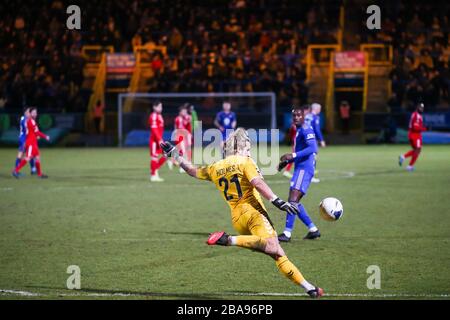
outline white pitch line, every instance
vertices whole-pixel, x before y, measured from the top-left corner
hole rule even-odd
[[[201,242],[202,240],[190,238],[151,238],[133,239],[107,238],[103,239],[97,238],[99,239],[66,239],[66,241],[72,242],[76,241],[91,242],[180,242],[178,241],[186,242],[190,241],[195,242]],[[13,241],[18,241],[41,242],[46,242],[50,241],[52,242],[57,241],[64,242],[59,239],[0,239],[0,241],[6,242]],[[204,238],[208,238],[206,232]],[[295,241],[297,240],[292,240]]]
[[[74,243],[78,241],[83,242],[199,242],[204,243],[203,239],[207,239],[207,232],[202,238],[183,237],[177,238],[104,238],[76,239],[68,238],[63,240],[59,239],[4,239],[0,238],[0,242],[15,242],[19,241],[36,242],[55,242],[64,243],[65,241],[69,242]],[[330,242],[331,241],[348,240],[346,241],[362,239],[369,241],[377,241],[384,240],[379,238],[373,237],[369,238],[363,237],[327,237],[326,241]],[[434,242],[441,241],[448,242],[450,238],[445,237],[433,239]],[[300,239],[291,239],[291,243],[292,242],[304,243],[304,240]],[[407,241],[421,241],[424,239],[416,238],[411,238]],[[393,238],[387,238],[386,241],[395,241],[401,239]],[[325,241],[324,239],[319,241]]]
[[[388,294],[375,294],[353,293],[329,293],[325,292],[324,297],[356,297],[379,298],[400,297],[398,298],[405,297],[414,297],[435,298],[450,298],[450,294],[414,294],[410,293]],[[263,292],[259,293],[230,293],[229,295],[238,296],[270,296],[291,297],[299,297],[306,296],[306,293],[278,293]],[[225,294],[223,295],[227,295],[229,294]]]
[[[73,297],[145,297],[153,295],[150,291],[149,294],[133,293],[120,292],[112,293],[93,292],[87,293],[78,292],[70,293],[38,293],[16,290],[0,289],[0,295],[21,296],[50,297],[48,296]],[[444,294],[431,294],[425,293],[421,294],[409,293],[376,294],[354,293],[325,293],[324,297],[339,297],[344,298],[348,297],[365,298],[450,298],[450,293]],[[236,296],[259,297],[306,297],[307,293],[287,293],[263,292],[257,293],[221,292],[214,293],[200,293],[205,295],[220,296]],[[171,295],[175,296],[184,293],[161,293],[161,295],[171,296]]]
[[[28,296],[40,296],[40,294],[24,291],[10,290],[4,289],[0,289],[0,295],[11,295]]]

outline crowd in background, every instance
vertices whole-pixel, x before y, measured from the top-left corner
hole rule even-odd
[[[157,76],[150,80],[150,90],[162,92],[174,91],[197,92],[213,91],[228,92],[275,91],[280,105],[290,105],[295,97],[298,103],[306,103],[308,94],[304,61],[306,45],[312,43],[335,43],[338,11],[339,5],[330,8],[309,2],[301,3],[290,1],[231,1],[226,8],[214,8],[184,9],[182,4],[168,11],[168,20],[172,22],[170,26],[161,26],[158,19],[149,19],[134,36],[133,43],[147,43],[167,47],[167,56],[154,53],[152,65]],[[150,30],[160,30],[161,34],[149,32]],[[153,17],[159,15],[152,12]]]
[[[65,0],[41,1],[0,1],[1,18],[0,23],[0,108],[18,109],[25,105],[37,105],[50,110],[73,111],[85,111],[90,87],[83,85],[83,71],[84,61],[81,55],[81,46],[91,44],[112,45],[116,52],[132,52],[136,45],[163,47],[164,51],[156,50],[148,57],[155,75],[148,83],[150,92],[213,91],[232,92],[275,91],[280,105],[308,102],[308,90],[305,72],[305,49],[309,43],[336,43],[340,1],[250,0],[218,0],[213,3],[199,0],[143,0],[121,1],[86,0],[76,1],[82,10],[81,31],[67,30],[66,25],[66,9],[71,3]],[[360,41],[389,43],[394,46],[394,68],[391,73],[393,95],[388,103],[393,106],[412,106],[420,100],[433,107],[449,100],[449,11],[446,2],[425,4],[417,1],[396,1],[383,5],[382,30],[362,32]]]
[[[65,5],[59,1],[50,2],[46,1],[4,1],[0,2],[1,17],[0,22],[0,108],[20,109],[25,105],[34,105],[53,110],[74,110],[84,104],[81,88],[83,79],[83,59],[79,56],[83,40],[80,33],[68,31],[64,24],[67,18]]]
[[[72,111],[81,110],[86,107],[86,97],[90,93],[83,90],[83,60],[81,56],[81,46],[89,44],[112,45],[116,52],[131,52],[136,45],[153,45],[166,48],[166,52],[155,51],[150,57],[155,76],[148,85],[151,91],[275,91],[281,102],[290,103],[293,97],[302,103],[307,101],[307,86],[305,82],[304,52],[308,43],[335,43],[339,4],[328,5],[329,1],[260,0],[219,0],[214,2],[177,0],[171,1],[152,0],[116,1],[91,0],[77,2],[82,12],[82,31],[70,31],[65,27],[67,16],[65,8],[71,3],[61,0],[32,2],[19,0],[0,3],[0,12],[8,12],[0,22],[1,96],[3,106],[14,108],[27,104],[39,105],[49,109]]]
[[[414,0],[412,1],[393,1],[389,3],[383,4],[381,30],[368,32],[366,27],[362,38],[362,42],[392,44],[394,49],[393,61],[394,67],[390,74],[390,78],[392,82],[392,96],[388,104],[394,111],[400,106],[410,111],[414,109],[418,102],[424,102],[429,111],[450,104],[450,76],[449,69],[450,47],[450,24],[449,20],[450,14],[450,4],[445,1],[437,1],[427,2]]]

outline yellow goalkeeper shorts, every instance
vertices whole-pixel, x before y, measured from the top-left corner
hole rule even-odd
[[[272,223],[267,213],[262,206],[254,206],[250,204],[245,203],[239,205],[232,210],[232,222],[233,226],[237,232],[241,235],[254,235],[258,236],[262,238],[269,238],[276,237],[277,235]]]

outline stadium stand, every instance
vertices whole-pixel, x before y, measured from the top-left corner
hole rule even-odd
[[[370,61],[367,108],[359,106],[352,119],[352,128],[356,130],[366,129],[379,130],[386,119],[382,114],[391,112],[401,126],[418,101],[424,101],[428,111],[449,112],[450,91],[449,58],[450,54],[449,19],[449,4],[444,1],[426,2],[416,0],[410,1],[383,2],[382,30],[369,30],[366,26],[366,1],[222,0],[207,2],[199,0],[147,1],[142,0],[122,1],[83,0],[76,3],[82,8],[82,27],[81,31],[69,30],[65,27],[67,16],[65,8],[72,3],[65,0],[33,1],[18,0],[14,2],[0,2],[0,11],[9,13],[0,23],[0,112],[18,113],[24,105],[35,105],[47,113],[74,113],[79,118],[90,113],[99,96],[105,95],[106,117],[115,123],[115,118],[108,113],[116,110],[116,93],[121,92],[241,92],[272,91],[276,93],[280,120],[291,105],[317,101],[323,104],[327,113],[327,105],[338,105],[338,98],[330,104],[326,98],[330,95],[327,75],[330,53],[334,46],[340,50],[370,50]],[[128,53],[134,56],[138,65],[146,65],[139,73],[135,71],[127,77],[107,77],[102,52]],[[89,122],[77,121],[77,132],[92,132]],[[325,113],[325,123],[335,116]],[[310,68],[315,60],[319,68]],[[320,49],[314,52],[309,50],[314,46]],[[115,129],[114,124],[109,129],[109,135]],[[378,65],[373,61],[384,61]]]
[[[319,6],[316,1],[297,2],[288,0],[278,1],[215,1],[212,7],[201,1],[188,1],[191,5],[185,5],[187,1],[150,1],[143,5],[145,1],[78,1],[79,6],[83,8],[83,23],[81,32],[71,31],[61,27],[67,17],[64,9],[70,2],[56,0],[49,6],[40,1],[21,6],[20,0],[13,3],[4,2],[0,3],[0,11],[10,13],[0,24],[0,32],[2,71],[0,82],[6,109],[16,109],[25,104],[38,105],[49,110],[74,111],[86,110],[90,87],[83,88],[83,67],[85,63],[82,54],[82,47],[86,45],[112,46],[116,52],[131,52],[136,45],[164,47],[165,55],[158,51],[149,57],[154,75],[143,87],[148,91],[275,91],[280,100],[289,105],[296,96],[302,103],[307,101],[307,87],[305,80],[304,51],[309,43],[335,43],[339,4],[327,5],[325,0]],[[16,55],[18,48],[23,48],[21,56]]]

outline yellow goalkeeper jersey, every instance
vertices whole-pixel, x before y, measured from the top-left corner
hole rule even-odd
[[[212,181],[220,192],[227,203],[228,203],[232,211],[240,204],[249,204],[255,207],[262,207],[266,211],[263,202],[259,193],[250,182],[257,177],[262,177],[261,172],[252,158],[238,155],[233,156],[229,156],[222,160],[210,165],[202,167],[197,170],[197,178],[204,180]]]

